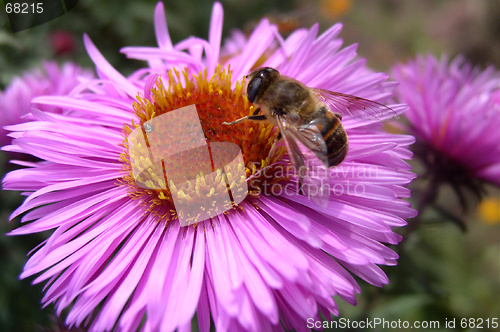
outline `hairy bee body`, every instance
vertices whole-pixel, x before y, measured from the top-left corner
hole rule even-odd
[[[327,206],[329,199],[329,187],[323,185],[329,183],[328,172],[315,172],[322,163],[328,168],[339,165],[346,157],[348,150],[348,137],[341,120],[346,116],[346,120],[351,124],[353,120],[366,124],[397,116],[393,109],[378,102],[353,95],[316,88],[308,87],[296,79],[281,75],[276,69],[268,67],[255,70],[246,76],[247,81],[244,90],[248,99],[256,108],[253,114],[225,124],[232,125],[245,120],[260,121],[268,121],[279,129],[279,134],[269,153],[269,160],[274,154],[279,141],[284,141],[290,160],[297,171],[298,179],[298,193],[310,196],[319,206]],[[310,159],[313,155],[307,153],[301,145],[309,150],[322,162],[318,163]]]
[[[348,149],[348,138],[341,122],[342,116],[331,111],[326,104],[319,99],[316,93],[302,83],[292,78],[280,75],[277,71],[271,68],[265,68],[266,73],[262,79],[258,75],[261,71],[250,74],[246,91],[249,99],[255,106],[259,108],[266,117],[273,125],[278,125],[278,118],[285,118],[301,132],[302,129],[313,125],[317,127],[322,139],[326,145],[326,151],[313,150],[319,158],[323,160],[327,167],[335,166],[344,160]]]

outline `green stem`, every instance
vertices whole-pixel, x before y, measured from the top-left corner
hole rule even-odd
[[[403,238],[399,245],[401,249],[411,233],[416,230],[416,229],[421,222],[424,211],[430,206],[434,205],[435,200],[436,198],[440,183],[436,178],[432,178],[427,188],[421,198],[417,206],[418,215],[414,218],[409,221],[404,233]]]

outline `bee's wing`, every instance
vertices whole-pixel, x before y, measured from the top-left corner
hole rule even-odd
[[[327,148],[326,143],[321,134],[320,129],[316,125],[312,124],[306,124],[298,127],[291,127],[289,132],[292,137],[296,140],[300,142],[317,156],[319,160],[321,160],[326,167],[328,167]]]
[[[397,118],[398,114],[391,108],[383,104],[371,100],[356,96],[322,89],[311,88],[329,107],[331,111],[343,115],[347,115],[357,120],[361,120],[371,122],[375,122],[391,118]]]
[[[327,149],[326,144],[321,135],[319,128],[314,125],[302,125],[298,127],[294,124],[285,116],[277,116],[277,123],[286,146],[291,160],[296,170],[299,180],[298,184],[302,191],[317,204],[321,206],[326,206],[328,199],[328,193],[325,189],[324,182],[327,178],[328,170]],[[315,163],[312,157],[305,157],[299,146],[298,142],[302,143],[309,150],[315,154],[322,163]],[[303,186],[305,182],[306,186]]]
[[[281,135],[284,140],[289,156],[296,170],[300,170],[302,167],[306,167],[305,161],[306,159],[303,154],[298,145],[292,132],[295,128],[295,125],[290,122],[287,117],[281,116],[277,116],[276,118]]]

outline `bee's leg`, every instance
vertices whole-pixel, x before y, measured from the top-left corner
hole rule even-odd
[[[275,153],[278,145],[277,143],[281,140],[282,136],[281,132],[279,132],[273,143],[273,144],[268,155],[268,159],[271,160]]]
[[[259,121],[267,120],[267,119],[266,115],[251,115],[253,116],[248,116],[247,118],[248,120]]]
[[[278,142],[281,137],[276,137],[270,150],[268,156],[268,157],[270,161],[272,157],[276,151]],[[279,133],[278,136],[281,136],[281,133]]]
[[[223,125],[233,125],[246,120],[250,117],[248,116],[244,116],[246,117],[243,117],[232,122],[223,122]]]
[[[260,111],[261,109],[259,108],[254,111],[254,113],[250,116],[246,116],[236,120],[232,122],[223,122],[223,125],[232,125],[246,120],[259,121],[267,120],[267,119],[266,115],[257,115]]]
[[[305,169],[305,165],[304,165],[300,167],[299,168],[297,172],[298,174],[298,191],[299,195],[305,195],[302,189],[304,184],[304,180],[307,174],[307,170]]]
[[[304,195],[303,191],[302,193],[303,179],[303,175],[302,177],[299,173],[298,187],[299,193],[299,195]]]

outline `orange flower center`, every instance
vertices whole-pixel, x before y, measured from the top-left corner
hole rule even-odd
[[[133,107],[140,120],[139,124],[132,122],[131,126],[126,125],[123,130],[126,137],[123,142],[124,150],[121,156],[127,175],[119,182],[128,187],[129,195],[133,198],[142,200],[148,212],[154,213],[162,220],[170,221],[179,217],[191,219],[196,223],[200,221],[200,213],[194,212],[190,215],[181,215],[178,204],[190,204],[195,201],[202,211],[210,211],[209,216],[237,207],[243,198],[242,187],[248,188],[248,195],[259,196],[261,186],[276,183],[290,178],[286,172],[280,171],[277,162],[285,152],[285,148],[279,148],[272,161],[267,157],[279,131],[266,121],[259,122],[245,121],[230,126],[224,124],[254,113],[254,107],[243,93],[244,81],[237,82],[235,90],[231,89],[231,72],[218,67],[214,75],[208,80],[206,71],[190,78],[186,70],[181,73],[175,70],[168,72],[168,79],[166,83],[159,78],[148,99],[139,95]],[[214,207],[213,202],[227,193],[228,189],[232,189],[230,206]],[[235,158],[239,152],[230,146],[239,147],[242,159]],[[207,157],[217,152],[218,160],[212,160]],[[191,112],[177,112],[181,109],[188,111],[191,104]],[[217,142],[227,142],[235,144],[217,144]],[[223,165],[233,165],[224,170]],[[180,147],[190,147],[181,151]],[[266,172],[258,172],[266,167]],[[213,176],[207,177],[210,172]]]

